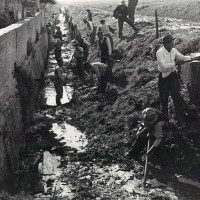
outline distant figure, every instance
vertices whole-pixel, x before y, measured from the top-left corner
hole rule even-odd
[[[63,96],[63,86],[65,85],[65,81],[63,75],[63,60],[60,58],[58,61],[58,68],[57,66],[54,72],[54,85],[56,92],[56,103],[57,105],[61,105],[61,100]]]
[[[77,25],[78,24],[74,24],[73,26],[74,30],[73,34],[74,34],[73,38],[76,39],[77,35],[79,37],[81,37],[81,32]]]
[[[112,48],[113,51],[113,39],[111,35],[111,33],[114,33],[115,31],[115,29],[114,29],[109,25],[106,24],[104,19],[101,19],[100,21],[101,25],[99,26],[98,31],[103,33],[105,37],[106,35],[110,40]]]
[[[96,25],[95,27],[92,21],[88,21],[88,20],[84,18],[83,21],[86,25],[86,28],[87,34],[90,38],[90,42],[92,46],[95,42],[96,32]]]
[[[56,26],[56,34],[61,41],[61,47],[62,45],[63,40],[62,37],[62,33],[60,29],[60,26]]]
[[[85,79],[84,75],[83,60],[84,54],[82,46],[81,48],[78,41],[76,39],[74,42],[73,40],[73,45],[75,48],[75,50],[73,56],[76,60],[76,70],[79,76],[81,81],[84,81]]]
[[[116,9],[114,11],[114,16],[117,20],[118,18],[119,34],[119,38],[123,38],[123,33],[122,35],[123,27],[123,23],[125,22],[129,24],[134,30],[136,32],[138,32],[138,30],[134,24],[134,22],[126,16],[128,16],[128,7],[126,5],[125,1],[123,0],[121,1],[121,5],[118,5]]]
[[[73,20],[72,16],[69,17],[68,26],[70,32],[71,30],[72,20]]]
[[[130,151],[128,152],[126,156],[130,158],[134,157],[138,157],[141,150],[142,151],[143,150],[147,143],[147,139],[148,133],[151,137],[153,136],[154,137],[154,141],[152,145],[149,149],[147,153],[148,154],[155,149],[159,149],[158,148],[163,140],[164,134],[163,135],[163,130],[165,129],[168,124],[169,120],[167,116],[165,114],[154,108],[149,108],[151,107],[144,109],[142,112],[142,118],[144,125],[141,129],[138,130],[136,139],[135,140]]]
[[[69,10],[65,8],[64,17],[65,15],[65,23],[66,25],[69,21],[70,16],[69,15]]]
[[[90,79],[92,83],[94,82],[93,79],[93,74],[97,74],[96,75],[98,79],[98,84],[97,93],[105,93],[106,87],[107,86],[109,73],[108,72],[108,68],[106,64],[99,62],[90,63],[87,61],[85,62],[84,63],[84,68],[85,70],[89,70],[90,72]]]
[[[48,37],[51,37],[52,35],[52,23],[49,21],[46,26],[48,35]]]
[[[109,68],[110,77],[112,77],[112,72],[113,62],[109,59],[111,59],[112,52],[112,48],[111,43],[109,38],[105,36],[104,37],[102,32],[98,32],[97,34],[99,39],[98,40],[98,44],[97,42],[98,48],[98,56],[102,57],[101,58],[101,62],[107,64]]]
[[[76,39],[79,43],[80,47],[82,47],[84,52],[84,61],[87,61],[89,53],[89,51],[90,43],[86,40],[85,39],[78,36],[77,35]]]
[[[88,20],[91,21],[92,21],[92,14],[90,9],[86,9],[86,10],[88,13]]]
[[[54,43],[55,55],[55,59],[58,61],[61,57],[61,49],[62,43],[60,39],[59,40],[58,35],[54,35]]]

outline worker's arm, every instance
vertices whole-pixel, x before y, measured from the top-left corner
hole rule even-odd
[[[87,40],[83,39],[83,43],[89,46],[91,45]]]
[[[154,127],[154,135],[156,139],[155,140],[153,144],[148,151],[147,154],[151,152],[154,148],[158,147],[162,141],[163,135],[163,130],[162,130],[165,123],[164,121],[160,121],[162,122],[158,122]]]
[[[77,51],[81,54],[83,53],[83,49],[80,47],[76,47]]]
[[[94,73],[95,73],[97,77],[99,82],[101,81],[101,74],[99,70],[98,65],[93,65],[93,69],[92,67]]]
[[[89,21],[90,30],[89,33],[91,34],[93,31],[93,25],[91,21]]]
[[[106,42],[108,49],[109,56],[113,55],[112,54],[112,49],[111,45],[110,40],[109,38],[106,38]]]
[[[191,56],[185,56],[178,51],[176,51],[178,50],[174,48],[173,50],[175,51],[175,56],[176,60],[183,61],[183,62],[191,59]]]
[[[174,61],[170,63],[166,63],[165,59],[161,51],[160,53],[159,50],[156,54],[157,60],[160,67],[160,72],[165,73],[170,72],[174,70],[176,65],[175,62],[176,61]]]

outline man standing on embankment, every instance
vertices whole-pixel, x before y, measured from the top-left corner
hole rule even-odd
[[[157,59],[158,63],[159,77],[158,85],[160,98],[161,107],[161,111],[166,115],[168,116],[168,103],[169,93],[173,99],[173,103],[175,108],[176,116],[178,123],[177,125],[183,128],[186,127],[186,123],[184,117],[185,116],[183,108],[183,100],[180,93],[180,86],[179,81],[178,74],[176,70],[176,66],[184,63],[184,61],[192,59],[190,58],[192,57],[182,55],[177,49],[173,48],[174,46],[174,39],[172,35],[168,35],[163,38],[163,47],[158,50],[156,54]]]
[[[123,36],[122,32],[123,30],[123,23],[125,22],[129,24],[134,30],[137,34],[138,30],[134,24],[134,23],[131,19],[127,17],[128,15],[128,7],[126,6],[126,2],[123,0],[121,2],[121,5],[117,6],[117,7],[114,11],[114,16],[117,20],[118,18],[119,34],[119,38],[121,38],[122,40]]]

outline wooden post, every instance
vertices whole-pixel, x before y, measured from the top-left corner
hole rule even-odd
[[[156,28],[156,38],[159,38],[158,25],[158,20],[157,9],[155,10],[155,14]]]

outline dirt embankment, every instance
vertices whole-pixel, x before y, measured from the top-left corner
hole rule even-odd
[[[122,163],[127,162],[124,158],[125,153],[129,149],[131,141],[135,138],[135,133],[137,128],[141,110],[149,106],[151,106],[159,109],[159,99],[157,85],[157,62],[151,56],[150,52],[155,44],[160,44],[160,38],[155,41],[155,26],[152,20],[148,21],[139,20],[136,25],[140,30],[139,34],[135,35],[131,28],[126,24],[124,28],[124,33],[125,39],[120,41],[117,37],[117,31],[114,35],[114,44],[118,54],[117,58],[121,59],[121,63],[115,63],[113,70],[113,82],[109,84],[106,96],[97,96],[89,90],[75,91],[76,95],[76,111],[73,115],[73,123],[77,125],[82,131],[86,132],[89,138],[88,152],[94,156],[102,159],[102,163]],[[179,131],[172,125],[166,144],[166,161],[162,169],[165,169],[170,175],[180,174],[200,180],[198,173],[200,160],[199,157],[200,151],[197,147],[199,146],[198,126],[199,122],[197,119],[199,115],[197,108],[190,100],[188,90],[185,84],[182,84],[182,92],[185,102],[185,110],[188,115],[187,119],[188,129],[184,131]],[[163,25],[167,23],[169,27],[173,27],[174,34],[176,38],[176,46],[179,51],[185,54],[199,51],[199,46],[200,38],[198,34],[198,29],[187,28],[179,29],[179,21],[172,22],[162,21]],[[98,26],[100,18],[106,18],[106,22],[117,29],[117,22],[109,12],[93,9],[94,23]],[[83,8],[71,7],[70,10],[71,15],[74,16],[74,22],[78,24],[84,34],[84,27],[82,20],[86,13]],[[96,56],[97,51],[95,46],[90,48],[90,57],[92,61],[99,60]],[[174,112],[171,99],[170,102],[170,118],[174,119]],[[164,28],[160,34],[162,36],[173,30]],[[156,177],[162,171],[152,171]],[[161,178],[166,177],[166,173],[164,176],[159,175]],[[196,131],[192,129],[196,126]]]
[[[199,17],[200,11],[199,13],[200,8],[200,4],[199,0],[178,0],[174,1],[172,0],[168,1],[164,0],[139,0],[138,3],[136,10],[136,15],[142,15],[146,16],[146,15],[150,16],[154,16],[155,10],[156,8],[160,17],[169,17],[188,20],[199,21]],[[120,2],[119,0],[107,0],[99,2],[89,0],[84,2],[85,5],[86,3],[88,7],[98,8],[112,12],[115,8]]]

